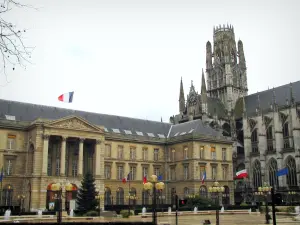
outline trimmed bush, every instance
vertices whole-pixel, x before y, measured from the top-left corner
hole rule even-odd
[[[130,215],[128,211],[128,210],[121,210],[120,213],[121,214],[123,218],[129,218],[129,216],[132,216],[134,214],[133,211],[130,210]]]
[[[83,215],[89,217],[94,217],[99,216],[99,212],[92,210],[90,211],[88,211],[88,212]]]

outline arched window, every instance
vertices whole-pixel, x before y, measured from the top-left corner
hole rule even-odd
[[[296,166],[295,159],[293,157],[289,156],[286,161],[286,167],[288,168],[287,181],[287,185],[290,187],[294,187],[292,186],[296,187],[297,185],[297,181]]]
[[[133,205],[137,204],[136,203],[136,201],[137,193],[136,188],[132,187],[130,191],[130,196],[131,196],[130,200],[130,204]]]
[[[257,160],[256,160],[253,165],[253,186],[256,188],[262,186],[261,173],[261,165],[259,161]]]
[[[172,188],[171,191],[171,204],[174,205],[175,205],[176,200],[175,199],[176,192],[176,188]]]
[[[117,189],[116,196],[116,204],[119,205],[124,205],[124,189],[120,187]]]
[[[223,205],[229,205],[230,203],[230,190],[228,186],[224,186],[224,193],[222,195],[222,201]]]
[[[269,174],[269,182],[270,186],[274,187],[278,187],[279,186],[277,174],[276,174],[278,170],[277,163],[277,161],[273,158],[271,158],[269,162],[269,166],[268,170]]]
[[[267,149],[268,151],[272,151],[274,150],[273,145],[273,130],[272,126],[269,126],[267,129],[266,133],[267,141]]]
[[[205,198],[207,198],[207,190],[206,186],[200,186],[199,192],[200,196],[200,197]]]
[[[284,129],[282,129],[283,133],[284,145],[285,150],[286,148],[290,148],[289,133],[289,125],[287,122],[283,124],[282,128]]]
[[[258,137],[257,133],[257,129],[254,129],[251,134],[251,140],[252,152],[254,153],[258,152],[258,142],[257,135]]]
[[[149,192],[147,190],[143,190],[142,193],[142,204],[143,206],[148,205],[149,205]]]
[[[109,187],[105,187],[104,203],[104,205],[111,205],[111,189]]]

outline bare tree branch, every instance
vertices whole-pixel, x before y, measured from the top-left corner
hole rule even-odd
[[[26,31],[25,29],[20,29],[15,25],[7,21],[3,17],[3,15],[8,12],[14,7],[27,7],[34,8],[31,6],[25,5],[20,3],[15,0],[0,0],[0,50],[1,54],[0,55],[2,62],[2,68],[0,68],[0,75],[4,74],[7,82],[8,82],[6,70],[10,69],[15,70],[16,66],[20,66],[26,69],[26,64],[30,62],[31,55],[33,48],[25,45],[23,41],[23,36]]]

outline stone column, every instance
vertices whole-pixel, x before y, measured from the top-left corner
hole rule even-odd
[[[84,140],[85,140],[84,138],[80,138],[79,149],[78,164],[78,176],[82,176],[83,174],[83,150]]]
[[[61,153],[60,162],[60,176],[65,176],[66,174],[65,167],[66,161],[65,163],[66,157],[66,143],[67,137],[62,137]]]
[[[95,167],[95,171],[94,173],[96,178],[100,178],[101,172],[101,145],[101,140],[96,140],[95,151],[95,156],[96,160]]]
[[[48,161],[48,154],[49,142],[49,138],[50,136],[46,134],[44,134],[43,137],[43,146],[42,163],[42,175],[47,175]]]

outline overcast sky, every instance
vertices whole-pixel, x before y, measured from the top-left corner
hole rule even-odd
[[[25,43],[35,48],[32,58],[32,64],[28,64],[26,70],[17,67],[15,71],[8,71],[9,85],[0,73],[0,84],[5,86],[0,88],[0,98],[5,99],[124,116],[160,121],[161,116],[164,121],[169,121],[170,116],[178,113],[178,104],[180,80],[182,76],[185,92],[187,96],[192,79],[197,91],[200,92],[201,82],[201,69],[205,68],[206,42],[213,39],[213,25],[230,23],[234,26],[236,38],[243,41],[248,70],[248,84],[249,94],[299,80],[299,57],[300,47],[299,40],[300,0],[208,0],[92,0],[21,0],[35,6],[39,10],[27,9],[16,9],[6,14],[7,19],[18,24],[22,28],[27,28]],[[58,95],[70,91],[75,91],[73,104],[62,103],[57,100]]]

